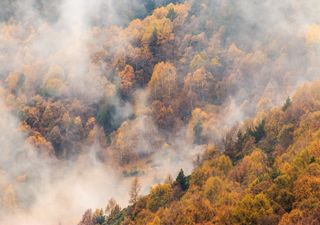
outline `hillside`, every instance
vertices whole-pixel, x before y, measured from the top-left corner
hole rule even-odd
[[[318,13],[320,4],[315,0],[303,4],[298,0],[287,1],[213,0],[54,0],[49,3],[43,0],[0,1],[0,147],[0,224],[9,225],[27,224],[36,225],[77,224],[86,209],[103,208],[94,212],[87,211],[80,225],[113,224],[284,224],[317,224],[319,219],[317,201],[317,156],[316,151],[319,74],[320,20]]]
[[[203,129],[201,138],[212,143],[217,139],[222,128],[227,127],[231,124],[254,115],[257,111],[265,109],[283,101],[301,81],[300,75],[304,73],[303,80],[313,80],[316,76],[314,71],[309,69],[315,61],[319,27],[313,24],[295,35],[290,34],[290,40],[276,28],[271,39],[257,39],[251,35],[268,35],[266,30],[256,30],[255,25],[242,18],[240,9],[233,8],[233,3],[211,3],[205,1],[199,2],[170,5],[156,9],[153,14],[142,20],[135,19],[125,28],[114,26],[110,27],[98,26],[73,28],[72,20],[60,25],[63,29],[61,33],[72,31],[70,37],[57,44],[49,37],[43,37],[45,33],[51,34],[53,39],[60,37],[55,28],[45,23],[41,26],[31,24],[25,28],[24,23],[12,22],[1,27],[2,63],[7,66],[2,68],[2,97],[21,122],[22,128],[41,151],[65,159],[73,158],[79,153],[84,145],[107,135],[108,141],[100,140],[104,148],[114,149],[114,157],[119,164],[128,164],[137,157],[131,148],[140,148],[147,156],[155,150],[132,143],[142,135],[143,131],[132,134],[126,127],[137,127],[141,119],[147,128],[150,137],[146,144],[153,146],[160,141],[175,142],[176,138],[173,134],[187,127],[193,129],[201,113],[206,114],[211,124]],[[79,34],[88,30],[87,39],[81,39],[73,43]],[[236,17],[241,26],[229,23],[226,17]],[[121,142],[120,136],[126,137],[131,149]],[[208,21],[204,16],[209,13],[213,14]],[[233,115],[234,108],[238,108],[239,114]],[[51,42],[53,47],[44,51]],[[252,37],[255,42],[248,42]]]
[[[186,177],[181,170],[175,180],[168,178],[165,183],[155,185],[148,195],[139,197],[128,207],[122,210],[111,200],[105,212],[97,209],[94,213],[87,211],[79,225],[104,224],[146,224],[150,225],[167,224],[177,225],[182,224],[274,224],[286,225],[309,224],[320,224],[319,205],[320,196],[319,187],[320,163],[319,138],[320,126],[319,122],[320,110],[320,97],[319,93],[320,83],[316,83],[303,86],[297,91],[292,100],[288,99],[282,108],[275,108],[261,115],[252,121],[248,121],[242,126],[232,129],[224,140],[225,152],[214,146],[208,146],[206,151],[198,161],[191,175]]]

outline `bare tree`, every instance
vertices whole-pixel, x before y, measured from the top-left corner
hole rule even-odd
[[[139,197],[139,193],[141,189],[141,187],[138,177],[135,177],[132,182],[130,192],[130,201],[128,201],[132,204],[135,204],[137,201]]]

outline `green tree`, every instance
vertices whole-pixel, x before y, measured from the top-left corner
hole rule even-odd
[[[177,15],[174,9],[172,8],[170,8],[166,17],[172,21],[177,17]]]
[[[104,214],[102,209],[97,209],[94,214],[93,217],[94,224],[97,225],[97,224],[100,225],[104,225],[105,221],[106,223],[106,218]]]
[[[189,181],[188,176],[187,178],[184,174],[184,171],[181,169],[176,179],[176,181],[180,186],[183,191],[187,190],[189,186]]]
[[[201,143],[202,145],[202,133],[203,129],[202,126],[202,122],[199,120],[196,124],[193,129],[194,135],[194,144],[200,145]]]
[[[154,28],[154,29],[148,43],[150,51],[151,52],[153,57],[156,57],[158,54],[159,45],[158,42],[158,32],[156,28]]]
[[[253,137],[254,137],[256,143],[258,143],[261,139],[265,137],[266,133],[265,132],[265,120],[262,120],[256,127],[252,129],[253,128],[249,128],[248,130],[248,134]]]
[[[282,111],[285,111],[291,106],[292,102],[289,96],[286,100],[286,101],[282,107]]]
[[[106,103],[101,103],[98,107],[97,116],[96,114],[97,122],[105,129],[103,130],[107,133],[110,133],[117,129],[120,125],[121,123],[120,118],[117,117],[116,107],[114,105],[110,105]]]

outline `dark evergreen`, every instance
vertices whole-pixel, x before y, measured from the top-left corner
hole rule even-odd
[[[153,56],[156,58],[156,57],[158,53],[158,47],[159,49],[158,40],[158,32],[156,28],[155,28],[152,33],[151,37],[149,41],[149,48]]]
[[[250,136],[254,137],[256,143],[258,143],[261,139],[265,137],[265,120],[262,120],[261,123],[259,123],[256,127],[252,129],[253,128],[249,128],[248,131],[247,131]]]
[[[282,109],[284,111],[285,111],[291,106],[292,102],[289,96],[286,100],[286,101],[283,106]]]
[[[188,176],[187,178],[184,174],[184,171],[181,169],[176,179],[176,181],[180,186],[183,191],[186,191],[189,187],[189,183]]]
[[[171,8],[168,13],[166,17],[172,21],[177,17],[177,15],[174,9],[172,8]]]

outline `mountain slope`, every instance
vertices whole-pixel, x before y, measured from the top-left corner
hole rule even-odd
[[[317,204],[313,204],[317,196],[315,175],[308,180],[299,180],[308,165],[303,161],[317,162],[316,156],[301,155],[301,159],[296,158],[305,146],[316,152],[316,137],[311,136],[317,128],[318,93],[313,86],[301,88],[293,99],[285,101],[301,84],[319,79],[320,34],[319,1],[311,0],[303,3],[299,0],[282,1],[220,0],[90,0],[57,0],[53,1],[33,0],[9,1],[0,2],[0,129],[4,135],[0,138],[1,153],[0,158],[0,223],[13,225],[22,223],[51,225],[76,223],[87,208],[103,207],[110,198],[115,198],[123,208],[130,201],[131,206],[121,211],[115,200],[110,200],[107,210],[86,213],[82,223],[105,223],[105,214],[111,214],[109,223],[175,223],[179,224],[210,223],[271,224],[297,220],[304,224],[316,219]],[[166,176],[179,174],[176,181],[168,177],[165,184],[154,187],[150,194],[137,201],[137,192],[146,195],[152,185],[164,182]],[[303,196],[297,188],[309,182],[309,191]],[[129,183],[138,177],[140,181],[130,190]],[[43,209],[50,205],[50,212],[43,214]],[[285,103],[281,109],[271,109]],[[194,163],[197,167],[191,175]],[[129,200],[129,191],[134,197]],[[62,210],[67,204],[69,210]]]
[[[103,211],[97,211],[105,222],[99,222],[95,213],[92,217],[93,224],[170,224],[174,225],[183,224],[284,224],[320,224],[319,206],[320,194],[319,184],[320,166],[320,153],[319,144],[320,126],[319,122],[320,114],[320,82],[301,86],[294,96],[292,102],[288,100],[282,108],[275,108],[256,118],[257,125],[252,121],[248,121],[243,125],[230,132],[225,139],[225,151],[221,151],[214,147],[207,146],[207,150],[190,176],[186,178],[181,172],[175,181],[169,180],[165,183],[154,186],[149,195],[142,197],[132,205],[122,210],[114,207],[110,215],[104,215]],[[81,225],[87,225],[91,224],[82,221]]]

